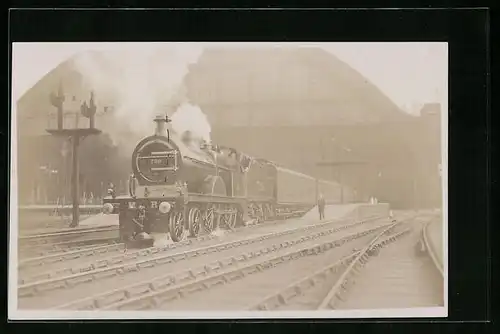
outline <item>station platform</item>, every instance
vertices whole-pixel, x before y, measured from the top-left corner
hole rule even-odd
[[[351,203],[347,204],[337,204],[327,205],[325,208],[325,218],[324,220],[348,217],[359,219],[365,218],[369,218],[375,216],[379,216],[381,217],[388,216],[390,208],[387,203],[370,204],[366,203]],[[314,206],[302,219],[309,220],[318,220],[319,216],[318,207]]]
[[[52,210],[59,209],[70,210],[72,209],[72,205],[67,205],[63,206],[59,205],[48,204],[46,205],[20,205],[19,208],[21,210]],[[81,210],[92,209],[102,209],[102,205],[81,205],[83,204],[79,205],[79,206]]]
[[[444,255],[443,238],[443,234],[444,226],[442,216],[440,216],[439,219],[435,219],[430,222],[427,226],[425,230],[427,241],[442,268],[444,267],[443,257]]]
[[[342,218],[353,213],[360,204],[335,204],[333,205],[329,205],[325,206],[325,220],[340,218]],[[319,207],[315,206],[301,218],[304,220],[319,220],[319,213],[318,208]]]
[[[80,226],[85,227],[89,227],[114,226],[118,226],[119,224],[119,218],[118,214],[104,214],[100,213],[100,214],[95,215],[84,220],[80,222]]]
[[[45,218],[45,221],[31,222],[28,224],[20,219],[18,226],[19,236],[26,236],[42,234],[58,233],[99,228],[114,227],[118,227],[118,215],[104,215],[103,213],[89,216],[81,216],[79,226],[75,228],[70,228],[71,216],[61,217],[47,217],[52,219]]]
[[[18,229],[20,236],[71,231],[119,226],[118,215],[105,215],[101,213],[86,215],[82,214],[78,228],[70,228],[71,219],[70,215],[62,217],[58,216],[40,215],[35,212],[26,212],[20,212],[19,218]],[[374,212],[378,215],[384,215],[387,210],[383,205],[372,205],[364,203],[356,204],[343,204],[327,205],[325,208],[325,219],[320,221],[317,206],[312,209],[301,218],[293,218],[289,220],[289,224],[298,223],[322,222],[333,219],[338,219],[352,217],[359,218],[373,216]]]

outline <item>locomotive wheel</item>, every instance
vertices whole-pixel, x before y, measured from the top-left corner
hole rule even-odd
[[[214,215],[214,230],[221,228],[221,220],[222,222],[224,218],[223,217],[224,215],[216,212]],[[216,211],[225,209],[224,208],[223,205],[219,205],[215,207],[215,209]]]
[[[221,220],[224,224],[228,229],[233,229],[235,226],[236,221],[237,217],[237,213],[227,213],[229,214],[225,214],[221,215]]]
[[[264,222],[268,220],[268,214],[267,207],[265,204],[261,206],[262,218],[262,222]]]
[[[189,235],[192,237],[197,237],[200,229],[201,218],[201,214],[200,210],[196,207],[191,207],[189,210],[188,217]]]
[[[234,229],[236,225],[237,217],[237,213],[231,213],[233,214],[228,214],[228,226],[230,229]]]
[[[229,225],[229,215],[227,214],[220,214],[219,217],[220,222],[218,223],[223,223],[218,225],[222,228],[228,227]]]
[[[175,211],[173,212],[172,212],[169,218],[169,231],[171,238],[174,242],[178,242],[183,240],[184,239],[186,235],[184,225],[184,218],[183,211]]]
[[[214,207],[208,207],[204,212],[202,218],[202,222],[203,228],[206,233],[210,233],[214,230],[214,226],[215,216]]]
[[[235,222],[235,226],[241,226],[243,223],[243,212],[240,210],[239,209],[236,215]]]
[[[265,221],[265,216],[263,206],[259,204],[257,207],[256,213],[257,215],[257,223],[259,223],[259,224]]]
[[[257,205],[251,204],[250,204],[249,208],[249,212],[250,216],[255,222],[255,223],[259,223],[259,214]]]

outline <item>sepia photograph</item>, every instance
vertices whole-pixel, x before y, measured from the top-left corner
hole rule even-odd
[[[12,43],[11,178],[9,240],[9,317],[13,319],[158,319],[447,317],[448,313],[447,145],[448,141],[448,44],[438,42],[333,42],[311,43],[285,42],[133,42],[67,43]]]

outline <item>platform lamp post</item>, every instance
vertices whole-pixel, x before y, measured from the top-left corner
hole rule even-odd
[[[77,123],[74,128],[64,128],[64,107],[63,107],[65,99],[62,84],[60,84],[57,94],[51,93],[50,98],[51,103],[57,110],[57,128],[53,129],[49,127],[46,131],[53,135],[68,138],[72,144],[72,166],[71,191],[73,208],[72,209],[72,218],[71,227],[77,227],[79,224],[79,149],[81,141],[86,137],[90,135],[96,135],[101,133],[101,131],[95,128],[95,118],[96,108],[93,91],[90,95],[89,105],[85,100],[81,105],[79,112],[85,117],[89,119],[89,128],[79,128]],[[75,114],[78,120],[78,111]]]

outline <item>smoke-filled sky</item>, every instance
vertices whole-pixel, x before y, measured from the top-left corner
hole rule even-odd
[[[319,43],[306,45],[320,47],[332,53],[358,71],[379,88],[400,107],[407,112],[416,113],[419,105],[428,102],[440,102],[446,107],[447,93],[447,83],[448,59],[446,43]],[[15,43],[13,47],[13,72],[12,96],[14,101],[57,65],[77,53],[88,50],[111,50],[123,48],[130,48],[134,43]],[[174,49],[181,49],[184,55],[192,53],[194,59],[204,46],[216,44],[212,43],[203,44],[199,43],[168,43]],[[254,43],[225,43],[231,47],[251,47]],[[148,43],[149,47],[158,47],[158,45],[167,43]],[[148,53],[147,48],[142,45],[141,49]],[[297,43],[281,43],[281,45],[289,44],[302,45]],[[270,46],[276,43],[265,43]]]

